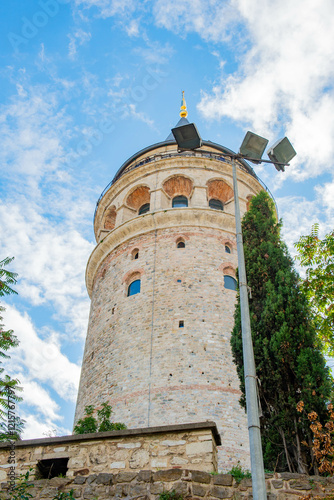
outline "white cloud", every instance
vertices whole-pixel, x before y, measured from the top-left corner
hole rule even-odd
[[[56,105],[55,95],[42,96],[44,90],[35,88],[33,95],[30,89],[25,87],[21,82],[17,84],[17,94],[9,105],[0,107],[0,130],[2,138],[2,146],[0,156],[2,165],[11,165],[10,175],[17,174],[39,178],[45,173],[55,170],[58,166],[63,154],[63,151],[59,135],[62,131],[66,122],[65,118],[62,114],[55,111]],[[9,173],[4,170],[4,174]]]
[[[134,51],[139,57],[143,58],[146,64],[167,64],[167,63],[174,52],[174,50],[169,43],[163,44],[157,41],[153,41],[149,40],[145,34],[143,37],[147,47],[137,47]]]
[[[278,207],[279,215],[283,220],[282,236],[287,244],[291,254],[295,256],[296,252],[294,245],[299,239],[301,235],[305,235],[310,234],[311,228],[315,223],[319,223],[319,234],[324,235],[333,229],[333,216],[328,212],[324,211],[324,205],[326,208],[326,200],[321,194],[323,190],[322,186],[318,186],[314,189],[317,195],[314,200],[308,200],[304,197],[296,196],[277,197],[276,200]],[[333,186],[331,183],[331,188],[333,191]],[[326,218],[326,213],[329,214]]]
[[[44,416],[44,417],[53,421],[58,421],[63,419],[59,414],[59,407],[55,401],[53,400],[45,389],[35,381],[27,379],[27,377],[22,374],[18,374],[17,377],[23,390],[20,394],[24,400],[24,404],[30,407],[34,408],[35,411]]]
[[[329,169],[334,151],[334,95],[333,88],[334,66],[334,32],[331,28],[334,15],[334,4],[327,0],[298,0],[292,3],[288,0],[274,1],[269,3],[264,0],[255,3],[250,0],[239,0],[229,4],[235,8],[245,25],[243,31],[247,33],[247,48],[240,56],[240,65],[234,74],[227,76],[223,74],[220,82],[213,87],[212,92],[203,94],[199,109],[206,118],[227,116],[243,125],[252,127],[257,133],[267,135],[272,140],[281,127],[293,143],[298,154],[287,174],[299,180],[314,176]],[[201,4],[200,13],[206,16],[206,7]],[[303,169],[299,168],[303,162]]]
[[[80,367],[70,361],[61,351],[55,335],[51,336],[47,339],[43,340],[39,337],[33,324],[27,313],[21,314],[14,306],[7,305],[6,310],[3,314],[5,324],[16,332],[15,333],[20,343],[19,346],[12,350],[10,354],[11,359],[3,363],[6,371],[12,376],[20,378],[18,374],[23,373],[24,377],[21,381],[23,386],[27,383],[26,393],[33,391],[27,397],[27,404],[36,404],[40,411],[51,418],[56,419],[61,418],[55,414],[58,407],[45,391],[37,384],[46,383],[56,391],[59,396],[65,400],[72,401],[76,401],[77,390],[79,382],[80,372]],[[38,402],[33,403],[33,396],[35,395],[43,399]],[[40,410],[43,404],[45,405],[45,410]]]
[[[85,289],[84,272],[89,255],[94,246],[83,238],[78,231],[66,225],[66,221],[55,224],[40,214],[24,200],[23,204],[0,204],[0,234],[6,234],[6,238],[1,241],[0,247],[2,255],[15,256],[15,269],[19,275],[19,282],[17,288],[20,294],[34,305],[47,304],[52,304],[57,312],[57,320],[61,322],[67,322],[68,333],[84,338],[86,332],[89,309],[89,300]]]
[[[82,45],[89,41],[91,38],[91,33],[83,31],[82,29],[78,29],[72,34],[68,35],[70,40],[69,47],[69,55],[70,59],[74,60],[77,54],[77,48]]]
[[[167,2],[164,0],[158,0],[153,3],[153,10],[156,22],[159,26],[163,27],[182,35],[188,32],[196,32],[206,41],[222,41],[230,38],[230,28],[236,24],[240,16],[234,6],[234,2],[215,0],[185,0],[181,2],[177,0],[170,0]]]
[[[154,125],[154,121],[148,117],[145,113],[141,112],[138,112],[136,109],[136,105],[134,104],[129,104],[127,107],[130,116],[131,116],[138,120],[139,120],[145,123],[151,127]]]
[[[29,414],[29,415],[22,414],[22,417],[25,421],[25,426],[24,431],[22,435],[23,439],[34,439],[38,438],[54,436],[55,435],[60,436],[67,435],[71,434],[71,430],[61,427],[56,424],[50,419],[36,415]]]
[[[75,0],[75,5],[79,6],[83,6],[85,8],[96,7],[98,10],[101,17],[105,18],[113,16],[117,14],[127,14],[135,9],[136,5],[135,0]]]
[[[139,36],[139,20],[137,19],[132,19],[126,27],[126,31],[129,36],[131,37],[135,37]]]

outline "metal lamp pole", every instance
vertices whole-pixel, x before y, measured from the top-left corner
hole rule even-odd
[[[261,439],[258,405],[258,397],[254,356],[250,324],[248,297],[248,289],[247,285],[239,203],[236,166],[236,158],[246,159],[254,163],[272,163],[277,170],[284,171],[284,168],[296,153],[287,137],[279,140],[267,151],[270,160],[263,160],[262,155],[268,143],[267,139],[248,131],[239,150],[239,154],[220,153],[231,158],[233,170],[233,176],[235,211],[237,243],[240,300],[242,331],[243,353],[245,384],[247,414],[249,435],[253,492],[254,500],[267,500]],[[188,124],[171,129],[180,151],[197,149],[203,145],[195,124]]]
[[[248,289],[246,279],[245,261],[244,254],[240,212],[237,181],[236,160],[232,158],[235,212],[238,262],[239,285],[241,316],[242,331],[243,353],[245,385],[248,428],[249,433],[253,494],[254,500],[267,500],[260,429],[256,375],[255,365],[250,323],[248,296]]]

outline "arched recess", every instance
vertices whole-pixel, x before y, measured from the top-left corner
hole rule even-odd
[[[182,237],[180,237],[176,239],[176,248],[185,248],[186,244],[185,246],[185,239]]]
[[[139,186],[127,196],[126,201],[126,205],[136,210],[139,210],[142,206],[150,203],[150,189],[146,186]]]
[[[223,180],[214,179],[207,182],[208,189],[208,198],[209,202],[212,199],[222,201],[223,205],[233,197],[233,189]]]
[[[179,176],[174,176],[170,178],[163,183],[163,188],[167,195],[171,198],[178,196],[184,196],[189,199],[193,189],[193,184],[192,180],[186,177],[178,175]]]
[[[246,203],[246,209],[248,212],[250,205],[251,199],[255,196],[253,195],[248,195],[246,198],[247,202]]]
[[[105,230],[110,230],[114,229],[116,221],[116,215],[117,215],[115,206],[111,206],[113,207],[108,208],[105,213],[104,218],[103,226]]]
[[[235,268],[232,263],[228,262],[226,262],[219,267],[220,270],[223,271],[224,275],[228,275],[234,277],[235,279],[236,275],[236,271]]]

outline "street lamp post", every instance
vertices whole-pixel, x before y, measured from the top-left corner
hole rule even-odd
[[[273,164],[277,170],[284,171],[285,167],[296,154],[290,142],[286,137],[276,142],[268,151],[269,160],[263,160],[262,156],[269,141],[251,132],[247,132],[238,154],[226,154],[225,156],[230,157],[232,162],[237,245],[240,301],[245,385],[247,418],[248,424],[251,463],[252,487],[254,500],[267,500],[260,428],[258,397],[255,362],[251,332],[249,311],[248,292],[245,263],[237,180],[237,159],[245,159],[257,164],[264,162]],[[201,146],[201,139],[194,124],[187,124],[172,130],[174,136],[180,150],[195,149]]]
[[[247,417],[250,447],[252,483],[253,495],[255,500],[267,500],[262,450],[258,403],[256,373],[250,322],[247,281],[246,274],[242,233],[239,201],[237,181],[236,160],[232,159],[235,213],[238,262],[239,288],[241,316],[244,369],[246,400]]]

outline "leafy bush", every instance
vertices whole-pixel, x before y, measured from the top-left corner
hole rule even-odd
[[[94,409],[93,405],[86,406],[84,411],[86,416],[78,421],[74,429],[74,434],[82,434],[126,429],[127,428],[125,424],[116,422],[111,422],[110,419],[112,412],[111,406],[106,402],[102,404],[102,408],[98,410]],[[92,415],[96,411],[98,419],[97,419]]]
[[[238,462],[238,464],[232,467],[232,469],[227,473],[230,474],[231,474],[238,484],[240,483],[242,479],[247,478],[252,478],[251,473],[248,469],[244,470],[243,469],[240,464],[240,462]]]

